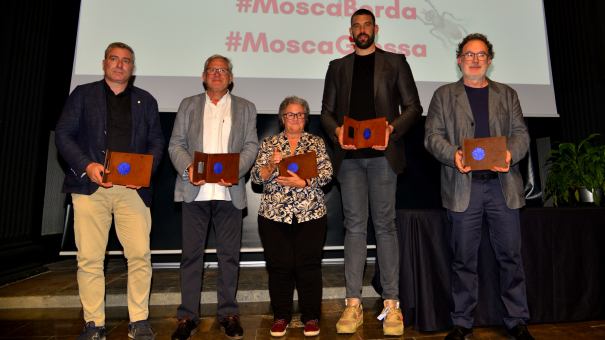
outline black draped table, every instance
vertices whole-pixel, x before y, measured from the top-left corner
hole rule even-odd
[[[568,208],[525,208],[521,210],[522,255],[527,287],[528,302],[531,316],[530,323],[564,322],[605,319],[605,208],[595,207],[572,207]],[[450,329],[452,325],[450,315],[453,308],[451,293],[451,265],[453,256],[450,245],[451,229],[445,210],[398,210],[396,219],[400,249],[400,302],[406,325],[413,322],[415,330],[434,331]],[[504,324],[502,319],[506,312],[499,294],[499,271],[489,239],[487,225],[484,220],[478,264],[479,280],[479,302],[474,312],[475,326]]]

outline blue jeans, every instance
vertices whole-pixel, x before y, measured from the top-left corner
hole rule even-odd
[[[519,323],[525,323],[529,318],[529,312],[527,304],[525,279],[520,252],[521,244],[519,209],[510,209],[506,204],[499,179],[493,179],[488,181],[478,180],[472,180],[470,200],[468,208],[463,212],[453,212],[448,210],[448,217],[452,225],[452,248],[454,255],[452,277],[452,292],[454,303],[454,310],[451,314],[453,324],[468,328],[472,328],[474,320],[472,313],[477,304],[478,294],[477,258],[481,239],[482,220],[485,214],[488,223],[490,240],[500,269],[500,281],[501,297],[509,315],[503,320],[507,328],[512,328]]]
[[[344,217],[344,226],[346,230],[344,255],[345,259],[346,294],[347,298],[361,298],[363,274],[367,256],[367,235],[368,207],[370,207],[377,245],[377,256],[383,292],[381,298],[398,300],[399,260],[399,249],[395,222],[396,212],[395,207],[397,183],[397,176],[392,170],[385,157],[361,159],[344,159],[337,177],[341,185],[342,202]]]

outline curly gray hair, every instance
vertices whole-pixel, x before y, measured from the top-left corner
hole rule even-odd
[[[309,106],[307,101],[303,99],[296,96],[289,96],[284,99],[279,106],[278,117],[280,127],[283,128],[285,127],[283,123],[283,118],[285,114],[285,110],[289,104],[298,104],[302,106],[305,114],[305,127],[309,121],[309,115],[310,111]]]

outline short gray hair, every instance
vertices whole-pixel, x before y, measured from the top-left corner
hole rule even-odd
[[[291,104],[298,104],[302,106],[305,114],[305,126],[308,124],[310,111],[309,106],[307,101],[303,99],[296,96],[289,96],[284,99],[280,104],[278,114],[279,124],[281,128],[284,128],[283,119],[287,106]]]
[[[135,63],[135,54],[132,48],[128,45],[124,43],[118,42],[114,42],[110,44],[109,44],[105,51],[104,55],[105,59],[106,60],[111,49],[115,48],[119,48],[128,50],[132,55],[133,61],[132,59],[133,66]]]
[[[206,72],[208,65],[212,60],[216,59],[220,59],[224,61],[228,64],[228,69],[230,74],[232,74],[233,65],[232,64],[230,59],[224,56],[218,54],[214,54],[207,59],[204,66],[204,72]]]

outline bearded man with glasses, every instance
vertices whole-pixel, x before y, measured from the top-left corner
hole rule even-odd
[[[186,98],[180,103],[168,149],[171,160],[177,172],[175,191],[175,202],[182,202],[182,250],[180,270],[181,278],[181,305],[177,308],[178,327],[172,336],[172,340],[186,340],[195,333],[200,320],[198,313],[202,281],[204,251],[209,224],[212,218],[215,227],[217,248],[218,266],[217,298],[218,302],[217,315],[222,330],[229,339],[243,339],[243,330],[239,323],[239,307],[236,299],[242,227],[242,211],[247,205],[244,176],[253,165],[259,148],[256,127],[256,106],[247,100],[230,94],[228,88],[233,79],[232,66],[230,59],[220,55],[212,55],[205,63],[203,77],[207,92]],[[239,183],[227,183],[223,180],[217,183],[194,182],[193,177],[194,151],[206,153],[239,153]]]
[[[472,312],[478,301],[478,283],[477,262],[483,218],[486,217],[490,231],[490,240],[500,266],[500,280],[501,298],[508,312],[503,321],[508,329],[507,336],[511,339],[524,340],[533,339],[525,325],[529,318],[525,280],[520,250],[521,240],[519,210],[525,203],[523,182],[518,163],[527,153],[530,141],[516,91],[504,84],[494,82],[485,76],[494,56],[493,47],[485,35],[476,33],[465,37],[458,46],[457,60],[463,76],[458,82],[445,85],[436,90],[429,107],[425,127],[425,147],[441,163],[441,188],[442,202],[452,226],[451,246],[454,254],[452,269],[452,291],[454,306],[451,316],[454,327],[445,340],[459,340],[472,338],[473,317]],[[464,139],[492,137],[506,136],[506,168],[497,167],[482,171],[471,171],[470,167],[464,165],[462,143]]]

